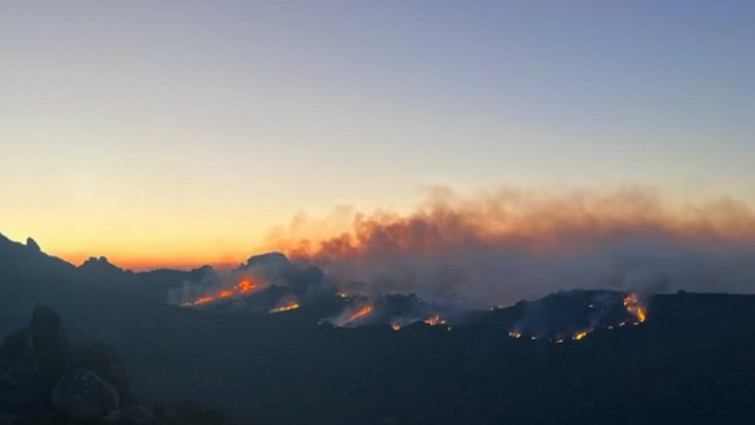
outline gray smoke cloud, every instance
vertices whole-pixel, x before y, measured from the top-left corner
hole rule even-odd
[[[383,211],[365,214],[342,208],[322,221],[299,215],[289,227],[273,229],[270,236],[271,245],[297,260],[314,264],[345,282],[359,281],[364,284],[362,291],[369,296],[396,292],[413,293],[432,301],[474,306],[507,305],[522,299],[533,299],[558,290],[593,289],[638,290],[645,293],[665,292],[681,289],[704,292],[753,292],[755,284],[755,216],[746,203],[726,198],[695,204],[674,203],[666,200],[656,190],[631,187],[605,192],[575,189],[537,191],[506,188],[494,192],[463,197],[446,188],[434,189],[414,213],[405,214]],[[349,223],[339,228],[334,225],[334,216]]]

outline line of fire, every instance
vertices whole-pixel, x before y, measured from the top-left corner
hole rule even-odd
[[[565,319],[561,318],[558,325],[544,324],[537,313],[533,314],[539,306],[538,302],[522,304],[520,318],[507,333],[509,338],[525,340],[544,340],[559,344],[569,341],[581,341],[598,329],[612,330],[630,325],[637,326],[647,321],[647,306],[637,292],[622,294],[618,299],[601,298],[589,299],[577,306],[579,314],[573,314]],[[326,323],[338,328],[354,328],[364,326],[388,326],[395,332],[415,324],[452,330],[451,321],[460,325],[474,319],[474,314],[461,314],[451,308],[436,306],[415,298],[396,295],[384,297],[377,301],[361,295],[351,295],[338,290],[331,295],[339,306],[339,311],[321,318],[319,323]],[[241,302],[262,294],[268,286],[244,276],[236,283],[225,289],[219,289],[182,303],[183,308],[206,308],[226,302]],[[307,307],[305,302],[289,295],[284,295],[265,311],[270,314],[279,314],[291,312]],[[503,310],[501,305],[488,309],[492,312]],[[540,309],[559,310],[564,308],[540,307]],[[402,308],[396,308],[402,302],[407,305]]]

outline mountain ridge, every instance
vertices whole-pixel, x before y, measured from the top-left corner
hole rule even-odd
[[[146,400],[189,399],[222,409],[241,423],[313,423],[418,424],[430,422],[445,424],[497,422],[503,418],[511,422],[548,424],[579,421],[583,423],[664,423],[705,419],[705,423],[749,423],[749,393],[755,378],[750,359],[755,353],[755,297],[751,295],[678,293],[657,295],[648,301],[648,321],[612,330],[599,328],[582,340],[556,344],[547,340],[514,339],[507,335],[510,326],[522,320],[532,301],[481,313],[480,322],[448,329],[418,323],[396,331],[385,325],[349,329],[320,325],[296,312],[245,316],[222,311],[188,309],[124,290],[122,286],[88,281],[74,266],[21,245],[0,240],[0,312],[3,335],[17,328],[13,312],[25,323],[34,304],[42,303],[55,309],[68,325],[72,341],[100,340],[117,349],[133,372],[133,388]],[[566,292],[545,298],[579,304],[593,296],[588,292]],[[634,400],[632,413],[625,411],[627,400]],[[533,403],[542,407],[532,411]]]

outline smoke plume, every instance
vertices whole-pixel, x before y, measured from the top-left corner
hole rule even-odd
[[[506,188],[495,192],[463,197],[446,188],[435,188],[414,212],[406,214],[381,210],[368,214],[341,208],[322,221],[300,215],[286,228],[275,228],[270,235],[270,246],[284,252],[292,259],[317,265],[330,275],[363,283],[362,293],[369,296],[396,292],[417,294],[426,299],[439,302],[468,303],[475,306],[510,303],[564,289],[613,289],[655,292],[676,290],[753,292],[755,280],[755,216],[745,203],[727,198],[696,204],[667,201],[655,190],[632,187],[605,192],[575,189],[534,191]]]

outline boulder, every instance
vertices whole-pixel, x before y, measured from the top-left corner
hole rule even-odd
[[[102,418],[106,415],[119,407],[120,401],[120,396],[113,386],[109,384],[92,371],[84,369],[79,369],[73,372],[65,374],[56,385],[52,392],[51,399],[54,406],[76,419],[81,420]]]
[[[61,319],[54,310],[45,306],[37,305],[34,309],[31,322],[31,335],[32,345],[35,351],[56,354],[62,354],[68,349],[68,343]]]
[[[106,423],[115,423],[127,425],[151,425],[155,424],[157,420],[155,414],[147,407],[139,404],[135,404],[119,410],[115,410],[106,416],[102,421]]]
[[[155,414],[147,407],[139,404],[135,404],[121,410],[123,422],[130,425],[153,425],[156,421]]]
[[[3,351],[9,362],[13,363],[18,361],[29,353],[31,349],[31,342],[30,331],[28,328],[24,328],[5,337],[3,345]]]
[[[105,416],[102,420],[102,422],[109,424],[123,423],[123,415],[121,410],[113,410],[112,412]]]
[[[8,370],[0,370],[0,392],[9,389],[13,388],[15,385],[15,381],[13,377],[9,374]]]
[[[13,388],[14,389],[8,389],[0,390],[0,412],[5,412],[11,414],[21,414],[23,415],[33,413],[34,407],[38,405],[36,396],[30,390]]]
[[[128,370],[125,363],[115,350],[103,343],[99,342],[92,342],[72,351],[69,361],[69,368],[73,370],[78,369],[85,369],[93,371],[100,377],[113,386],[120,395],[123,401],[124,397],[128,398],[130,391],[130,382]]]
[[[5,425],[15,425],[28,423],[27,418],[9,413],[4,411],[0,410],[0,424]]]

